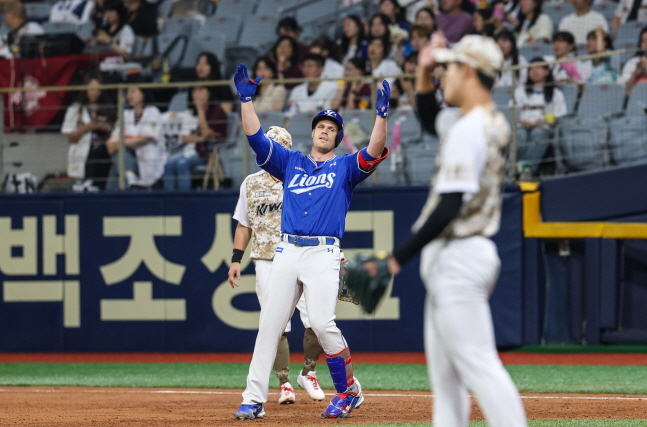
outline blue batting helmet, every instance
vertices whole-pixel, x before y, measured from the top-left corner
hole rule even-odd
[[[343,118],[336,112],[332,110],[324,110],[319,113],[313,118],[312,123],[313,131],[317,123],[323,120],[329,120],[336,124],[338,128],[338,133],[336,137],[335,144],[335,148],[339,145],[343,138],[344,132]]]

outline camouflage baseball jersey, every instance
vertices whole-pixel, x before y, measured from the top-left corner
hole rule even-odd
[[[253,232],[252,247],[250,257],[254,259],[273,260],[276,248],[280,241],[281,233],[281,220],[283,197],[283,187],[282,182],[276,179],[264,170],[246,177],[246,193],[249,225]]]
[[[414,231],[418,230],[437,206],[442,193],[460,192],[464,193],[463,204],[458,215],[438,237],[457,238],[475,235],[492,236],[499,230],[501,211],[501,189],[503,184],[505,163],[505,155],[510,133],[510,127],[503,114],[499,110],[477,107],[459,119],[451,128],[442,142],[436,160],[436,172],[433,177],[430,194],[420,216],[413,226]]]

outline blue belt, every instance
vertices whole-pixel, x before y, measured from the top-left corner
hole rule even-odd
[[[296,246],[317,246],[321,244],[326,245],[334,245],[338,244],[338,239],[334,237],[309,237],[297,236],[286,234],[282,234],[282,241],[287,242]]]

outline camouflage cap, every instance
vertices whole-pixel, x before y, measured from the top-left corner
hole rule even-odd
[[[450,49],[443,48],[434,50],[433,55],[436,62],[440,63],[457,62],[467,64],[480,71],[484,74],[493,78],[498,77],[498,72],[503,63],[503,55],[500,49],[494,40],[490,38],[477,35],[466,35]]]
[[[292,142],[292,138],[290,133],[284,128],[277,126],[272,126],[267,130],[266,135],[267,137],[279,143],[284,147],[291,150]]]

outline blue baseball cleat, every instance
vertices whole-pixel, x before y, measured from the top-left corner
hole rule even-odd
[[[355,378],[355,382],[357,385],[357,392],[353,392],[339,393],[335,395],[322,415],[323,418],[344,418],[348,417],[351,411],[360,407],[360,406],[364,401],[361,386]]]
[[[235,418],[242,420],[249,419],[262,418],[265,414],[265,412],[262,404],[246,405],[242,404],[239,409],[234,415]]]

